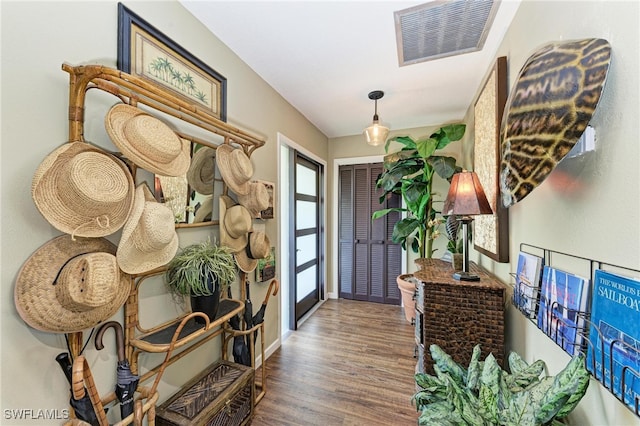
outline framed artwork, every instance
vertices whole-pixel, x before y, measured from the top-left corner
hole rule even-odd
[[[275,247],[271,247],[270,252],[267,258],[257,260],[256,273],[256,282],[263,282],[275,278],[276,270],[276,262]]]
[[[508,209],[504,207],[500,201],[499,174],[499,168],[501,159],[500,138],[500,127],[507,96],[506,57],[499,57],[486,78],[474,106],[474,170],[477,174],[493,211],[493,215],[479,215],[474,218],[474,227],[473,240],[475,249],[498,262],[505,263],[509,261],[508,220]]]
[[[218,119],[226,122],[226,78],[195,57],[161,32],[127,8],[122,3],[118,3],[118,41],[117,64],[119,70],[146,79],[171,90],[184,99],[208,110]]]
[[[254,182],[259,182],[265,185],[267,189],[269,196],[269,206],[264,210],[260,211],[258,218],[263,219],[273,219],[275,216],[275,209],[274,192],[275,184],[267,181],[258,180]]]

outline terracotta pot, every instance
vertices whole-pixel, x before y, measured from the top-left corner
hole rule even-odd
[[[414,296],[416,288],[415,284],[412,280],[413,278],[413,274],[404,274],[397,277],[397,284],[402,296],[402,299],[405,313],[405,317],[408,322],[413,323],[415,316],[415,303]]]

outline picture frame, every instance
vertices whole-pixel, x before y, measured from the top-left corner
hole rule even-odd
[[[258,260],[255,272],[257,282],[263,282],[275,278],[276,272],[276,260],[275,247],[271,247],[269,255],[266,258]]]
[[[266,188],[269,195],[269,205],[266,209],[261,211],[256,218],[263,219],[275,219],[275,184],[272,182],[261,180],[256,180],[253,182],[256,182],[264,184]]]
[[[499,170],[501,159],[500,132],[501,123],[507,97],[507,57],[498,57],[483,82],[482,88],[474,104],[474,149],[473,153],[474,169],[478,176],[493,211],[493,215],[479,215],[474,218],[474,230],[473,234],[474,248],[481,253],[500,263],[509,263],[508,216],[508,209],[502,205],[500,194],[499,179]]]
[[[182,98],[203,108],[219,119],[226,122],[226,105],[227,83],[226,78],[190,53],[122,4],[118,2],[118,41],[117,64],[118,69],[127,73],[140,77],[167,88]]]

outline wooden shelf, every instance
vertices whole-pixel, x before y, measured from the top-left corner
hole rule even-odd
[[[176,349],[188,344],[205,335],[215,330],[219,330],[219,327],[235,315],[244,311],[244,303],[240,301],[232,299],[221,299],[218,313],[215,319],[207,325],[196,322],[196,317],[189,318],[184,324],[173,346]],[[130,340],[129,344],[138,349],[145,352],[160,353],[167,352],[170,348],[174,334],[183,321],[188,315],[186,314],[169,322],[155,328],[146,333],[136,336]]]

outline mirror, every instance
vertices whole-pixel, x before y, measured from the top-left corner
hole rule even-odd
[[[174,177],[157,175],[154,176],[154,190],[156,198],[159,202],[165,203],[174,213],[176,227],[207,226],[217,224],[218,216],[218,209],[214,207],[215,198],[223,193],[224,187],[224,182],[215,164],[215,144],[191,138],[191,165],[186,175]]]

